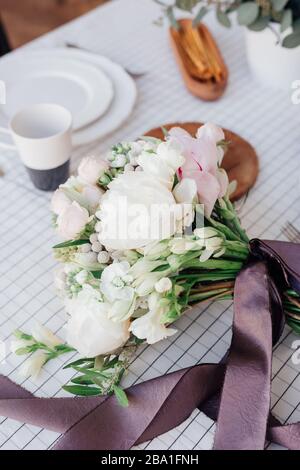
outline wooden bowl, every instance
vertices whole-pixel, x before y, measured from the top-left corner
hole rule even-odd
[[[228,77],[228,70],[218,47],[212,35],[208,29],[204,24],[200,23],[197,28],[206,37],[214,51],[214,53],[222,70],[222,76],[223,78],[219,83],[212,80],[198,80],[193,77],[187,67],[186,61],[184,57],[185,53],[181,45],[178,31],[172,27],[170,29],[170,40],[173,51],[187,89],[194,95],[204,100],[211,101],[216,100],[221,97],[224,92],[227,85]],[[178,20],[179,26],[184,25],[191,25],[191,20],[187,19]]]
[[[258,157],[253,147],[244,139],[230,130],[224,129],[225,139],[230,142],[230,144],[222,162],[222,167],[228,172],[229,181],[235,180],[237,183],[237,187],[235,191],[231,196],[231,200],[234,201],[239,199],[246,194],[254,185],[258,175],[259,169]],[[174,127],[181,127],[194,136],[199,128],[203,124],[199,122],[185,122],[183,123],[173,123],[164,125],[153,129],[147,132],[145,135],[155,137],[163,140],[164,138],[162,127],[168,130]]]

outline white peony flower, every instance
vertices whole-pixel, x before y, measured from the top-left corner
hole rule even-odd
[[[79,205],[77,202],[73,202],[57,217],[57,228],[60,235],[67,240],[73,239],[77,237],[84,228],[89,221],[89,214],[87,210]]]
[[[90,156],[83,159],[82,160],[78,168],[78,175],[80,179],[85,183],[91,185],[95,185],[100,177],[107,171],[109,167],[106,161],[99,158],[92,156]]]
[[[70,199],[66,196],[62,189],[57,189],[54,193],[51,200],[51,210],[54,214],[59,215],[68,207],[71,203]]]
[[[46,361],[46,357],[45,353],[38,351],[28,358],[19,368],[19,373],[22,377],[27,378],[31,376],[34,380],[35,379],[37,378],[42,368]]]
[[[37,342],[38,342],[42,343],[51,348],[53,348],[58,345],[63,343],[62,340],[55,335],[53,333],[50,329],[38,323],[37,323],[33,326],[31,334]]]
[[[140,248],[155,240],[159,240],[169,238],[175,233],[177,227],[175,217],[176,202],[170,190],[156,178],[144,172],[130,172],[121,175],[114,179],[109,185],[109,189],[103,197],[101,203],[101,208],[98,214],[101,221],[101,227],[99,227],[99,240],[108,250],[123,250]],[[150,154],[149,158],[153,158]]]
[[[111,353],[112,352],[125,344],[129,337],[129,321],[114,322],[108,318],[108,313],[110,305],[102,301],[101,294],[90,286],[85,285],[83,289],[79,292],[77,297],[65,301],[67,312],[71,315],[67,324],[67,342],[77,350],[83,357],[95,357],[99,355]]]
[[[146,339],[148,344],[153,344],[159,341],[175,334],[178,331],[172,328],[167,328],[165,325],[161,324],[161,320],[166,308],[168,308],[161,304],[161,298],[158,293],[154,292],[149,297],[148,302],[149,308],[149,312],[145,314],[139,318],[133,321],[130,326],[130,330],[134,335],[140,339]]]

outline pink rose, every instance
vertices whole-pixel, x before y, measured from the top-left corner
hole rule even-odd
[[[57,229],[59,233],[63,238],[67,240],[71,240],[75,238],[82,232],[86,225],[89,221],[89,214],[87,210],[74,201],[68,206],[65,209],[57,218]]]
[[[198,130],[197,138],[193,138],[190,134],[181,128],[172,128],[169,133],[172,138],[181,145],[183,154],[186,160],[183,166],[179,169],[178,174],[180,178],[192,178],[196,183],[199,200],[204,206],[205,215],[210,216],[212,212],[217,199],[223,197],[226,193],[228,185],[228,180],[226,172],[219,168],[220,156],[216,143],[224,138],[222,130],[210,124],[207,124]]]
[[[81,180],[86,183],[91,185],[95,185],[100,177],[101,177],[108,168],[108,163],[102,159],[91,156],[83,159],[82,160],[78,168],[78,175]]]

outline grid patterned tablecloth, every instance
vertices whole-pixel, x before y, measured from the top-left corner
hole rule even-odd
[[[292,104],[290,93],[277,92],[260,86],[252,79],[246,64],[242,30],[237,27],[229,31],[220,27],[211,16],[208,21],[230,69],[230,82],[224,97],[216,103],[205,103],[193,97],[186,91],[169,47],[166,29],[155,26],[153,22],[159,15],[159,8],[150,0],[114,0],[108,4],[51,33],[28,45],[25,49],[60,46],[67,40],[99,52],[132,69],[147,70],[147,74],[137,80],[139,98],[132,116],[124,126],[106,139],[75,151],[73,157],[74,168],[82,155],[104,151],[114,142],[137,137],[149,128],[171,121],[185,120],[214,121],[241,134],[255,146],[260,157],[261,169],[258,181],[242,209],[243,224],[252,236],[284,239],[280,230],[287,219],[300,227],[299,190],[300,158],[299,113],[300,107]],[[0,337],[6,344],[6,356],[0,367],[0,371],[40,396],[64,396],[60,387],[70,379],[73,371],[62,370],[62,366],[70,357],[64,357],[47,365],[37,382],[20,379],[17,368],[25,359],[9,353],[8,343],[13,330],[20,327],[27,331],[35,320],[42,322],[62,336],[66,316],[53,288],[53,270],[55,266],[51,250],[54,240],[49,209],[49,195],[33,189],[16,155],[0,151],[0,165],[5,171],[5,177],[0,180]],[[232,304],[223,302],[205,305],[198,316],[187,314],[177,322],[178,334],[151,347],[141,348],[125,380],[125,385],[144,380],[199,362],[218,362],[231,341]],[[281,342],[274,350],[272,401],[273,413],[284,422],[300,421],[300,366],[294,365],[291,359],[293,353],[292,344],[297,337],[286,327]],[[177,428],[139,447],[150,449],[208,449],[212,446],[214,423],[200,412],[196,410],[187,421]],[[0,426],[0,449],[48,449],[59,436],[55,433],[2,418]],[[15,52],[22,61],[23,48]]]

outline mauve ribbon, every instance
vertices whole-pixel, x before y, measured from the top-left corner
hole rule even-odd
[[[126,408],[121,407],[113,396],[94,398],[37,398],[4,376],[0,376],[0,415],[56,431],[63,434],[52,449],[84,450],[126,450],[137,444],[151,439],[173,428],[183,422],[197,407],[217,422],[214,449],[254,450],[263,449],[267,439],[293,450],[300,449],[300,423],[282,426],[270,413],[270,401],[272,346],[280,337],[284,323],[284,316],[281,300],[282,290],[289,285],[300,294],[300,245],[286,242],[251,240],[251,256],[248,263],[238,276],[235,282],[233,336],[229,352],[220,364],[203,364],[181,370],[131,387],[127,389],[130,405]]]

